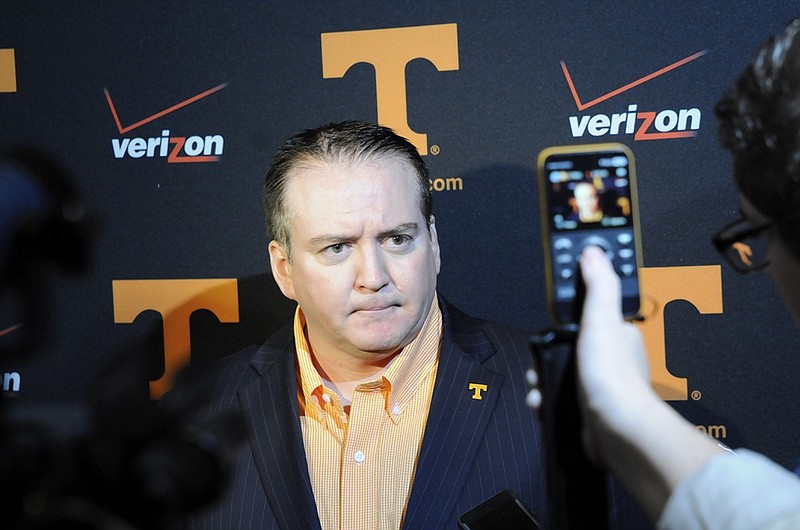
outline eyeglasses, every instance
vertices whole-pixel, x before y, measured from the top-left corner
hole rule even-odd
[[[755,225],[745,218],[741,218],[719,230],[712,240],[714,245],[717,249],[738,272],[747,273],[761,270],[770,264],[767,258],[769,243],[768,239],[764,237],[766,231],[773,226],[771,222]]]

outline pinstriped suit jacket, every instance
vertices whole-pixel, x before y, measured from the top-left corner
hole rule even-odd
[[[407,530],[457,530],[457,516],[504,489],[512,489],[529,509],[542,516],[545,509],[545,484],[542,437],[534,415],[525,404],[527,386],[523,375],[531,360],[526,336],[510,329],[468,316],[439,297],[443,319],[443,340],[431,407],[403,528]],[[320,528],[303,446],[296,391],[293,335],[290,327],[279,332],[261,346],[249,348],[225,360],[221,379],[213,399],[213,413],[232,408],[244,414],[250,434],[238,455],[229,488],[216,503],[187,520],[187,528],[209,530],[258,529],[303,530]],[[470,382],[488,386],[480,400],[474,399]]]

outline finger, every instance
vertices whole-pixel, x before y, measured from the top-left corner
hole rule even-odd
[[[534,387],[538,384],[538,374],[535,369],[529,368],[526,372],[525,377],[526,375],[526,380],[529,386]]]
[[[540,407],[542,402],[542,396],[539,390],[534,388],[527,393],[526,398],[526,402],[529,407],[537,411]]]
[[[621,318],[621,298],[620,281],[604,251],[598,247],[590,246],[583,251],[580,262],[582,276],[586,286],[586,297],[584,303],[582,323],[586,324],[587,320],[605,322],[616,321]]]

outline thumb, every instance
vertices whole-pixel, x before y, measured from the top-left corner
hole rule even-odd
[[[621,290],[619,278],[615,272],[612,264],[603,250],[595,246],[589,246],[582,253],[580,263],[582,276],[586,286],[586,292],[581,323],[582,327],[588,324],[593,325],[599,325],[605,322],[617,322],[621,317]]]

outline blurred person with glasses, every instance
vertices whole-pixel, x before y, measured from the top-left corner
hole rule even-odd
[[[646,354],[640,332],[621,317],[619,280],[605,254],[595,247],[585,250],[580,264],[587,291],[577,348],[577,356],[584,421],[583,444],[590,457],[618,476],[660,529],[723,529],[727,530],[800,529],[800,478],[762,455],[748,450],[731,451],[700,432],[655,394],[650,384]],[[716,105],[721,141],[734,157],[734,178],[740,194],[740,219],[722,229],[713,239],[714,245],[736,270],[745,273],[764,269],[774,280],[796,322],[800,324],[800,108],[800,19],[795,20],[761,47],[735,84]],[[541,397],[536,387],[528,395],[529,403],[535,407]]]

